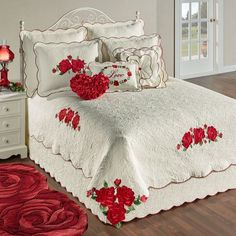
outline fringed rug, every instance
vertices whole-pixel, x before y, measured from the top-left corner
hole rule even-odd
[[[88,224],[88,220],[87,215],[75,202],[71,200],[65,195],[59,192],[48,189],[47,178],[31,166],[22,164],[0,164],[0,236],[7,236],[13,235],[22,236],[33,236],[76,236],[83,235],[87,228]]]

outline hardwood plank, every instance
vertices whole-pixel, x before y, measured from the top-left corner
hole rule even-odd
[[[49,187],[56,190],[64,193],[71,199],[75,201],[87,212],[89,220],[89,226],[85,236],[93,236],[97,235],[102,236],[181,236],[220,236],[224,235],[228,236],[232,236],[236,235],[236,190],[233,190],[222,193],[212,197],[208,197],[202,200],[198,200],[193,203],[185,204],[180,207],[176,207],[171,210],[141,219],[136,219],[128,223],[124,223],[122,228],[118,230],[110,226],[103,223],[80,203],[77,198],[75,198],[63,188],[51,177],[29,159],[22,160],[16,157],[14,157],[7,160],[0,160],[0,164],[10,162],[19,162],[35,166],[36,168],[47,176]],[[236,72],[187,80],[189,82],[205,87],[233,98],[236,98]]]

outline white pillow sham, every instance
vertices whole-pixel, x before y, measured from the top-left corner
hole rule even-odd
[[[107,92],[115,92],[134,91],[138,91],[142,90],[137,80],[136,67],[136,65],[128,62],[114,62],[116,63],[110,62],[101,63],[97,62],[93,62],[88,65],[90,69],[93,74],[97,74],[101,72],[108,77],[110,81],[109,88]]]
[[[29,31],[23,31],[20,33],[20,37],[23,43],[24,59],[25,84],[27,89],[27,95],[28,97],[32,97],[37,89],[38,85],[38,80],[37,82],[36,75],[37,69],[35,65],[35,56],[33,50],[33,48],[34,44],[38,42],[47,43],[56,42],[54,43],[65,42],[80,42],[86,39],[87,33],[87,29],[84,27],[80,27],[77,29],[69,29],[67,30],[59,29],[55,31],[50,30],[42,31],[37,30]]]
[[[161,41],[161,37],[160,36],[156,34],[151,34],[153,35],[133,36],[129,38],[101,38],[99,43],[103,55],[102,56],[102,61],[112,61],[112,62],[116,61],[115,56],[117,52],[115,51],[114,53],[114,50],[121,49],[134,48],[139,49],[145,47],[159,46]]]
[[[90,41],[84,41],[80,43],[76,42],[68,43],[50,43],[46,44],[44,43],[36,43],[34,47],[35,57],[36,55],[35,65],[37,69],[37,73],[38,87],[37,91],[39,96],[43,97],[47,97],[51,94],[63,91],[70,90],[70,80],[73,76],[73,72],[71,73],[68,72],[63,75],[58,75],[58,73],[53,73],[51,70],[57,66],[61,60],[67,58],[70,54],[74,58],[78,57],[82,60],[84,60],[87,64],[95,60],[98,56],[98,40],[92,40]]]
[[[87,23],[83,25],[88,29],[88,34],[87,36],[89,40],[98,38],[103,37],[123,37],[140,36],[144,34],[144,24],[143,20],[139,20],[122,22],[106,23],[99,23],[91,24]]]
[[[120,53],[116,54],[116,58],[122,61],[126,61],[131,63],[135,63],[137,65],[139,76],[140,77],[139,81],[143,89],[144,88],[161,88],[166,87],[165,83],[168,79],[168,75],[166,71],[165,64],[163,57],[163,51],[161,46],[154,46],[150,48],[132,49],[124,49]]]

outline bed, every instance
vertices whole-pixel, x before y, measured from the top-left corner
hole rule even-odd
[[[171,77],[166,83],[166,89],[146,89],[140,92],[108,93],[96,100],[88,101],[81,100],[69,91],[65,91],[45,97],[36,95],[28,100],[29,148],[30,158],[59,182],[81,202],[104,222],[109,223],[98,203],[85,195],[89,189],[102,187],[105,181],[110,185],[116,179],[120,179],[138,195],[148,197],[144,204],[139,205],[127,215],[124,221],[129,221],[135,218],[142,218],[150,214],[155,214],[163,210],[168,210],[175,206],[179,206],[186,202],[190,202],[231,189],[236,188],[236,148],[235,144],[236,136],[236,104],[235,100],[195,85]],[[83,22],[113,22],[107,15],[95,9],[77,9],[65,15],[54,25],[49,29],[68,28],[75,28]],[[205,126],[218,128],[218,141],[206,143],[187,148],[178,146],[183,135],[190,129]],[[67,107],[77,111],[80,115],[80,132],[73,132],[65,125],[58,122],[55,116],[61,109]],[[22,77],[24,72],[24,66],[23,61],[21,65]]]

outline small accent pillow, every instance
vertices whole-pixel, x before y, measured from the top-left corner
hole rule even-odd
[[[147,36],[146,35],[142,36],[135,36],[128,38],[101,38],[99,42],[102,53],[102,58],[103,59],[99,58],[100,62],[103,61],[110,61],[115,62],[116,60],[113,54],[113,51],[118,48],[125,48],[123,49],[134,48],[139,49],[145,47],[160,46],[161,38],[159,35],[155,34]]]
[[[20,37],[22,41],[23,45],[24,57],[24,64],[25,70],[24,68],[25,76],[25,83],[27,90],[27,95],[28,97],[32,97],[37,89],[38,85],[38,82],[36,78],[37,69],[34,62],[35,62],[35,56],[33,51],[33,47],[35,43],[40,42],[45,43],[49,43],[53,42],[55,43],[64,42],[68,43],[69,42],[79,42],[84,41],[87,35],[87,30],[85,27],[81,27],[77,29],[69,29],[67,30],[59,29],[55,31],[50,30],[42,31],[37,30],[29,31],[23,31],[20,33]]]
[[[165,63],[162,56],[163,52],[162,48],[159,46],[155,46],[150,48],[132,49],[126,49],[128,50],[123,49],[121,52],[116,54],[116,58],[122,61],[126,61],[131,63],[135,63],[137,66],[140,78],[139,81],[143,89],[144,88],[159,88],[166,87],[165,83],[168,79],[168,75],[166,71],[165,64]],[[115,53],[119,50],[115,50],[117,51],[113,53]]]
[[[66,58],[69,54],[74,58],[78,57],[85,61],[87,64],[95,60],[98,56],[98,40],[93,40],[91,41],[84,41],[80,43],[76,42],[68,43],[50,43],[46,44],[42,43],[35,43],[34,50],[36,58],[35,63],[36,63],[38,84],[38,95],[44,97],[48,96],[51,94],[67,90],[71,90],[70,87],[70,80],[74,75],[68,72],[60,76],[55,73],[53,73],[52,69],[62,58]]]
[[[140,36],[144,34],[144,24],[143,20],[139,19],[141,20],[131,21],[122,22],[106,23],[99,23],[91,24],[87,23],[83,25],[88,29],[88,39],[90,40],[102,37],[107,37],[105,38],[112,37],[123,37]]]
[[[89,67],[92,73],[95,74],[102,73],[109,78],[110,82],[109,88],[107,92],[112,92],[131,91],[140,91],[140,88],[141,89],[137,80],[136,71],[136,66],[137,65],[126,62],[115,62],[117,63],[109,62],[101,63],[95,62],[89,63]]]

